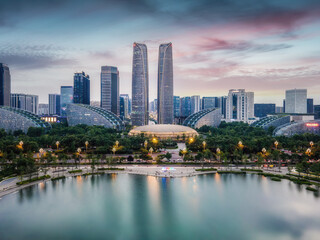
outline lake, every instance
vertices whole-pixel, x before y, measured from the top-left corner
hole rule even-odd
[[[12,194],[3,197],[0,201],[0,240],[27,240],[43,240],[114,239],[133,240],[152,239],[197,239],[276,240],[301,239],[316,240],[320,239],[320,198],[315,194],[306,190],[304,186],[300,186],[286,180],[275,182],[265,177],[254,175],[211,174],[180,178],[158,178],[150,176],[144,176],[124,174],[105,174],[105,175],[69,178],[53,182],[41,183]]]

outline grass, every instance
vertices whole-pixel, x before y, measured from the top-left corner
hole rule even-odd
[[[318,189],[308,186],[307,188],[306,186],[306,190],[313,191],[314,192],[318,192]]]
[[[44,175],[44,176],[33,178],[32,178],[28,180],[21,181],[16,183],[16,185],[20,186],[21,185],[27,184],[33,182],[41,180],[49,179],[50,177],[50,175]]]
[[[217,173],[222,174],[230,173],[237,174],[246,174],[246,172],[244,171],[217,171]]]
[[[263,170],[259,169],[241,169],[241,171],[245,171],[248,172],[246,171],[251,172],[263,172]]]
[[[119,168],[112,167],[108,168],[98,168],[98,170],[117,170],[122,171],[126,169],[122,168]]]
[[[94,173],[88,173],[82,174],[82,176],[86,176],[95,175],[101,175],[106,173],[102,172],[96,172]]]
[[[59,177],[52,178],[51,181],[60,180],[61,179],[65,179],[67,177],[63,176],[59,176]]]
[[[195,169],[195,171],[205,172],[206,171],[217,171],[217,169],[215,168],[203,168],[199,169]]]
[[[277,181],[280,182],[281,180],[281,178],[275,177],[274,177],[269,178],[273,181]]]

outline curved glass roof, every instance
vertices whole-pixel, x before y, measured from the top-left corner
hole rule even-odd
[[[75,104],[77,105],[88,109],[95,112],[104,117],[114,125],[119,126],[117,127],[122,128],[124,124],[123,123],[123,122],[118,116],[111,112],[102,108],[92,106],[83,104]]]
[[[188,126],[194,128],[194,127],[199,120],[206,115],[216,110],[216,108],[208,108],[210,109],[205,109],[195,113],[186,118],[184,122],[183,123],[184,126]]]
[[[39,116],[27,111],[15,108],[5,107],[7,106],[1,106],[0,108],[1,108],[19,115],[30,120],[34,123],[39,127],[47,128],[51,128],[51,125],[48,123],[42,120],[41,119]]]
[[[251,126],[258,127],[262,127],[262,128],[268,124],[269,124],[274,121],[284,117],[286,117],[289,115],[273,115],[271,116],[267,116],[262,118],[255,122],[251,124]]]

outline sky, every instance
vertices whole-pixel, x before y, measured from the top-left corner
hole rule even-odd
[[[174,78],[174,94],[180,96],[200,95],[205,96],[222,96],[228,94],[229,89],[243,88],[255,92],[255,103],[275,103],[281,106],[286,89],[301,88],[308,88],[308,97],[313,98],[316,104],[320,104],[320,0],[312,0],[157,0],[93,0],[87,1],[77,0],[0,0],[0,61],[9,65],[12,79],[12,92],[39,95],[39,103],[48,103],[48,93],[59,93],[62,85],[73,85],[73,72],[83,71],[91,76],[91,100],[100,101],[100,70],[103,65],[117,66],[120,73],[120,93],[131,93],[133,42],[145,43],[148,47],[149,69],[149,99],[156,99],[158,50],[161,43],[172,42],[173,46]]]

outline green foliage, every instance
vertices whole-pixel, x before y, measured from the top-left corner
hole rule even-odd
[[[77,170],[74,170],[68,171],[70,174],[75,173],[79,173],[83,171],[80,169]]]
[[[44,176],[32,178],[28,180],[21,181],[16,183],[16,185],[22,185],[37,181],[42,180],[49,179],[50,177],[50,175],[44,175]]]
[[[217,171],[217,169],[215,168],[203,168],[199,169],[195,169],[195,171],[205,172],[208,171]]]

